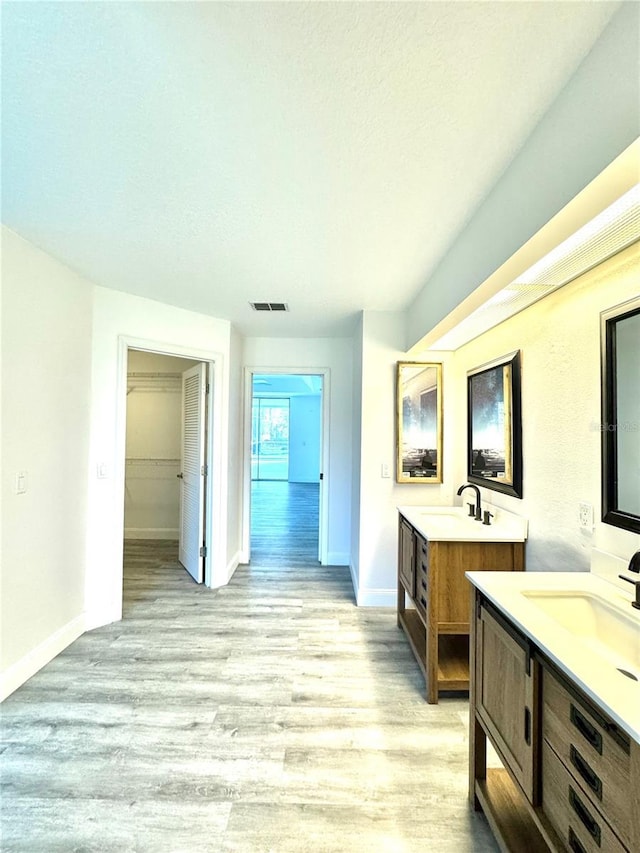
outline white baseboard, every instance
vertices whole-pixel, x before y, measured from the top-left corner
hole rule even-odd
[[[356,575],[356,571],[353,565],[349,562],[349,568],[357,606],[362,607],[372,607],[397,608],[397,590],[393,589],[360,588],[358,582]]]
[[[4,700],[86,631],[85,615],[81,614],[59,629],[49,637],[0,674],[0,702]]]
[[[170,540],[179,540],[179,528],[125,528],[124,533],[125,540],[130,539],[147,539]]]
[[[226,568],[227,578],[227,583],[230,581],[235,571],[242,561],[242,553],[239,549],[228,563]]]
[[[372,607],[397,608],[397,590],[391,589],[379,589],[373,588],[371,589],[357,589],[356,596],[357,606],[362,607]]]

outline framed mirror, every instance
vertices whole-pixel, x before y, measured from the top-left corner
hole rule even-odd
[[[522,438],[521,415],[521,374],[520,351],[516,351],[472,370],[467,375],[468,416],[467,465],[467,479],[471,483],[522,498]]]
[[[397,464],[396,479],[398,483],[442,483],[442,365],[438,363],[397,362],[396,420],[397,424]]]
[[[640,533],[640,297],[601,313],[601,354],[602,417],[601,422],[602,446],[602,522]]]

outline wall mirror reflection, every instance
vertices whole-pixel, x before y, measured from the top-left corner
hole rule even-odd
[[[470,483],[522,498],[522,445],[520,351],[516,351],[472,370],[467,373],[468,409],[468,458],[467,477]]]
[[[601,315],[602,387],[602,519],[605,523],[640,533],[640,297],[612,308]]]
[[[442,365],[437,363],[397,362],[397,468],[396,479],[398,483],[442,483]]]

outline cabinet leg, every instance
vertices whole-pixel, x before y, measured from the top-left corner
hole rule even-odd
[[[475,784],[477,780],[482,780],[486,779],[487,769],[487,763],[486,734],[475,717],[475,714],[472,708],[470,719],[469,742],[469,800],[474,811],[481,811],[481,807],[475,792]]]
[[[426,674],[426,686],[427,700],[428,704],[438,704],[438,635],[435,627],[435,618],[428,621],[426,632],[425,664]]]

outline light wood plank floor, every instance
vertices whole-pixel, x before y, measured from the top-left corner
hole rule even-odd
[[[239,567],[229,586],[214,592],[196,584],[178,564],[173,543],[127,543],[124,620],[85,634],[3,703],[1,850],[34,853],[100,852],[181,853],[455,853],[497,850],[483,817],[470,812],[467,805],[467,702],[457,698],[426,705],[422,679],[391,610],[356,608],[347,568]]]
[[[319,485],[315,483],[290,483],[286,481],[255,480],[251,485],[251,565],[299,566],[318,566],[319,504]]]

